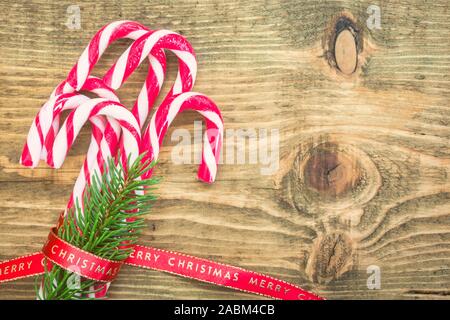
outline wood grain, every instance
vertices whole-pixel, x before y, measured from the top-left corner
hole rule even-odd
[[[280,133],[280,168],[272,175],[261,175],[259,164],[225,164],[219,167],[218,181],[210,187],[195,180],[196,165],[175,165],[169,160],[174,143],[167,138],[156,174],[165,178],[159,189],[160,200],[149,218],[142,244],[184,252],[268,273],[312,290],[330,299],[448,299],[450,294],[450,14],[448,1],[379,1],[382,29],[368,29],[366,25],[368,1],[211,1],[87,1],[1,1],[0,49],[0,260],[39,250],[66,201],[87,149],[89,130],[84,130],[61,170],[53,170],[42,165],[33,170],[20,167],[18,160],[31,121],[56,84],[63,79],[95,31],[108,22],[119,19],[136,20],[152,28],[167,28],[181,33],[190,40],[198,55],[199,71],[195,90],[209,95],[221,107],[227,129],[278,129]],[[125,268],[110,290],[113,299],[204,298],[235,299],[256,297],[156,272]],[[357,53],[356,70],[343,74],[336,65],[334,46],[339,20],[353,34]],[[34,299],[33,280],[27,279],[2,285],[0,295],[2,299]],[[131,106],[145,76],[146,67],[141,67],[119,92],[123,103]],[[128,45],[128,41],[121,41],[107,51],[95,73],[100,75]],[[77,3],[81,8],[81,31],[66,28],[67,7]],[[367,289],[367,268],[375,264],[381,269],[381,290]],[[193,120],[200,120],[193,112],[177,118],[172,128],[193,129]],[[173,81],[176,65],[170,58],[168,82]]]

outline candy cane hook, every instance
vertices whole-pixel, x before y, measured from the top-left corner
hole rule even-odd
[[[203,181],[209,183],[214,182],[216,176],[219,159],[223,141],[223,120],[220,111],[213,101],[207,97],[199,93],[193,92],[186,92],[173,97],[170,99],[156,111],[143,135],[142,142],[142,150],[149,150],[147,155],[152,161],[158,159],[160,147],[169,126],[178,114],[186,110],[194,110],[198,112],[205,118],[206,126],[206,131],[204,135],[202,158],[198,171],[198,178]],[[151,175],[151,171],[147,174]]]

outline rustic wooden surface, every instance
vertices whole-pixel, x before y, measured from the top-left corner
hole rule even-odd
[[[198,53],[199,71],[195,89],[212,97],[222,109],[227,128],[274,128],[280,130],[280,167],[273,176],[261,175],[259,164],[221,165],[215,185],[203,185],[195,179],[196,165],[175,165],[169,162],[172,143],[167,139],[156,174],[165,178],[159,189],[160,200],[149,218],[143,244],[184,252],[268,273],[303,286],[331,299],[416,299],[447,299],[450,294],[450,16],[448,0],[382,1],[226,1],[99,1],[87,2],[2,0],[1,4],[0,59],[0,260],[39,250],[66,201],[83,159],[88,141],[88,129],[84,131],[61,170],[51,170],[43,164],[33,170],[21,167],[18,160],[31,121],[56,84],[63,79],[95,31],[108,22],[119,19],[133,19],[155,29],[166,28],[179,32],[189,39]],[[156,272],[124,268],[110,292],[113,299],[206,298],[256,298],[249,295]],[[34,298],[33,279],[1,285],[0,299],[30,299]],[[124,103],[131,106],[145,76],[145,66],[119,91]],[[77,3],[81,8],[81,31],[66,28],[67,7]],[[381,8],[381,30],[366,28],[367,6],[377,3]],[[350,22],[354,45],[344,33],[334,56],[335,23],[341,20]],[[130,43],[123,40],[108,51],[96,71],[99,75]],[[368,290],[366,282],[368,265],[378,265],[381,271],[381,290]],[[191,113],[178,118],[172,127],[193,130],[193,121],[200,118]],[[169,67],[172,81],[176,66],[172,58]],[[358,59],[354,71],[350,60],[352,56]]]

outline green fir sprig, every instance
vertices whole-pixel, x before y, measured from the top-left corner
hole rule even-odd
[[[154,166],[150,161],[143,161],[144,154],[142,154],[130,165],[130,160],[125,171],[122,163],[115,164],[113,159],[109,160],[102,176],[95,174],[90,185],[86,188],[83,199],[83,210],[77,200],[75,208],[69,209],[58,232],[59,237],[72,245],[106,259],[118,261],[123,261],[128,257],[132,250],[129,246],[135,245],[145,225],[143,215],[147,214],[156,198],[153,191],[159,180],[154,178],[144,179],[139,178]],[[51,270],[46,270],[41,281],[36,283],[36,290],[38,299],[48,300],[61,299],[90,299],[89,295],[95,292],[93,288],[95,281],[79,277],[73,273],[54,264]],[[74,278],[79,280],[74,283]]]

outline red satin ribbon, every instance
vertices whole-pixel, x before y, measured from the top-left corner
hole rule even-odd
[[[111,282],[117,275],[123,262],[114,261],[102,258],[74,246],[59,238],[56,234],[56,228],[53,228],[50,233],[47,241],[42,250],[42,253],[53,263],[67,270],[69,270],[83,277],[101,282]]]
[[[55,229],[52,230],[42,252],[32,254],[3,262],[0,262],[0,283],[37,275],[44,274],[44,264],[46,260],[49,268],[52,262],[81,276],[101,282],[110,282],[115,278],[122,264],[161,271],[246,292],[283,300],[323,300],[319,296],[304,290],[299,287],[276,278],[237,267],[219,263],[204,259],[166,250],[136,245],[132,254],[123,262],[113,261],[99,257],[75,247],[59,238],[55,233]]]

